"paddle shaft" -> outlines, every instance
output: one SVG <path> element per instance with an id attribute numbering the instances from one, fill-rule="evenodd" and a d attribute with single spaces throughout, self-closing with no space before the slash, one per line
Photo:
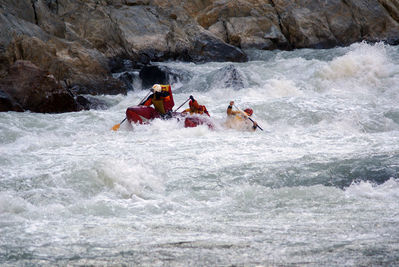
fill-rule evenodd
<path id="1" fill-rule="evenodd" d="M 150 90 L 147 94 L 139 103 L 139 105 L 147 98 L 152 91 Z"/>
<path id="2" fill-rule="evenodd" d="M 174 112 L 176 112 L 178 110 L 191 99 L 189 97 L 185 102 L 178 107 Z"/>
<path id="3" fill-rule="evenodd" d="M 248 116 L 244 116 L 247 118 L 252 122 L 255 123 L 255 121 L 251 118 Z M 233 106 L 238 109 L 241 113 L 244 113 L 244 111 L 243 111 L 235 105 Z M 257 123 L 257 127 L 261 130 L 263 131 L 263 130 Z"/>
<path id="4" fill-rule="evenodd" d="M 256 122 L 249 117 L 247 117 L 248 119 L 254 123 Z M 263 130 L 257 123 L 257 127 L 261 130 L 263 131 Z"/>

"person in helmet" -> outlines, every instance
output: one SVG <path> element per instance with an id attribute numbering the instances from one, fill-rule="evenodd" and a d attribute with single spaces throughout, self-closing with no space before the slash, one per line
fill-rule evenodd
<path id="1" fill-rule="evenodd" d="M 148 98 L 138 105 L 142 105 L 147 106 L 153 105 L 155 110 L 159 113 L 162 118 L 170 118 L 171 116 L 171 110 L 167 110 L 164 105 L 165 101 L 166 100 L 170 97 L 170 93 L 166 90 L 162 90 L 162 86 L 159 84 L 154 84 L 151 90 L 152 90 L 152 94 L 148 96 Z"/>
<path id="2" fill-rule="evenodd" d="M 203 105 L 199 105 L 192 95 L 190 95 L 190 97 L 189 108 L 183 111 L 183 113 L 187 113 L 189 112 L 191 114 L 204 114 L 204 113 L 210 116 L 210 115 L 207 110 L 205 106 Z"/>
<path id="3" fill-rule="evenodd" d="M 258 125 L 255 121 L 248 120 L 252 115 L 253 114 L 253 110 L 251 108 L 247 108 L 243 111 L 237 110 L 238 111 L 234 111 L 232 110 L 234 103 L 234 101 L 230 101 L 229 105 L 227 109 L 227 115 L 226 126 L 230 128 L 241 129 L 246 129 L 254 131 L 256 130 Z"/>

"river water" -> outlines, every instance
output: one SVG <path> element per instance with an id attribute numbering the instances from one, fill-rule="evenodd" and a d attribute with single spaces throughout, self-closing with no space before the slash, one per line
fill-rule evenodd
<path id="1" fill-rule="evenodd" d="M 248 51 L 251 59 L 248 63 L 212 63 L 200 64 L 173 62 L 161 64 L 181 75 L 172 82 L 176 108 L 191 95 L 206 106 L 217 127 L 213 131 L 206 127 L 184 128 L 182 121 L 157 119 L 148 125 L 130 125 L 125 122 L 117 133 L 109 129 L 121 121 L 128 106 L 137 104 L 149 91 L 137 89 L 126 96 L 97 96 L 110 108 L 62 114 L 0 113 L 0 266 L 104 265 L 187 266 L 350 266 L 399 265 L 399 47 L 376 44 L 359 43 L 348 47 L 325 50 L 269 51 Z M 231 99 L 241 108 L 251 107 L 254 111 L 253 117 L 265 131 L 250 132 L 224 128 L 226 109 Z"/>

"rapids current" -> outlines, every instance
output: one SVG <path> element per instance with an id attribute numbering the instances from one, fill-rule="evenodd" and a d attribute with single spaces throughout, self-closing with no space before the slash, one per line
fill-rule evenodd
<path id="1" fill-rule="evenodd" d="M 110 108 L 62 114 L 0 113 L 0 266 L 105 265 L 188 266 L 268 265 L 342 266 L 399 265 L 399 46 L 359 43 L 349 47 L 324 50 L 305 49 L 293 51 L 248 51 L 251 60 L 246 63 L 214 63 L 198 64 L 177 62 L 157 63 L 177 74 L 171 78 L 176 108 L 191 95 L 206 106 L 217 127 L 213 131 L 204 126 L 184 128 L 182 121 L 157 119 L 147 126 L 123 124 L 118 132 L 109 129 L 124 118 L 126 108 L 135 104 L 146 95 L 147 90 L 135 90 L 124 96 L 97 96 Z M 231 99 L 241 108 L 251 107 L 254 111 L 254 118 L 265 131 L 248 132 L 223 128 L 227 106 Z M 140 86 L 140 81 L 134 80 L 134 87 Z"/>

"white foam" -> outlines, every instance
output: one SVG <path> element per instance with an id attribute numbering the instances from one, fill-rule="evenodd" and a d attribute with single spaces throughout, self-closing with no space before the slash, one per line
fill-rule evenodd
<path id="1" fill-rule="evenodd" d="M 22 198 L 12 193 L 6 192 L 0 192 L 0 214 L 3 213 L 8 213 L 17 214 L 22 213 L 33 208 L 33 206 Z"/>
<path id="2" fill-rule="evenodd" d="M 371 84 L 377 86 L 380 80 L 389 76 L 390 76 L 392 69 L 392 65 L 387 54 L 386 48 L 384 44 L 378 43 L 374 45 L 371 45 L 364 43 L 352 45 L 352 50 L 342 56 L 335 58 L 321 69 L 319 73 L 320 76 L 326 79 L 335 81 L 340 80 L 355 80 L 365 85 Z"/>
<path id="3" fill-rule="evenodd" d="M 378 199 L 379 201 L 384 200 L 390 200 L 399 201 L 399 180 L 392 178 L 381 184 L 377 185 L 369 181 L 353 182 L 345 191 L 346 197 L 358 197 L 363 198 Z"/>
<path id="4" fill-rule="evenodd" d="M 160 193 L 164 191 L 164 179 L 168 176 L 160 170 L 157 170 L 151 166 L 154 161 L 149 158 L 145 159 L 150 163 L 146 163 L 142 160 L 131 159 L 127 161 L 123 160 L 111 159 L 105 160 L 99 163 L 99 178 L 109 187 L 115 192 L 125 198 L 129 198 L 134 195 L 145 198 L 149 196 L 153 192 Z"/>
<path id="5" fill-rule="evenodd" d="M 391 123 L 397 125 L 398 81 L 395 73 L 386 76 L 392 56 L 398 54 L 399 47 L 359 44 L 350 47 L 323 51 L 328 57 L 317 55 L 320 51 L 309 51 L 316 54 L 312 59 L 301 51 L 275 52 L 282 55 L 258 62 L 236 63 L 248 79 L 250 85 L 244 89 L 216 88 L 208 91 L 203 85 L 211 73 L 223 67 L 228 63 L 197 64 L 176 62 L 170 64 L 193 73 L 195 81 L 182 87 L 174 95 L 175 109 L 192 94 L 200 104 L 206 105 L 212 119 L 221 124 L 226 120 L 226 109 L 231 99 L 241 108 L 253 107 L 255 119 L 266 131 L 246 132 L 219 127 L 213 131 L 206 127 L 184 128 L 184 121 L 156 119 L 149 124 L 129 127 L 126 121 L 116 133 L 109 128 L 124 119 L 126 108 L 137 103 L 148 91 L 131 92 L 126 96 L 102 96 L 115 104 L 111 109 L 59 114 L 0 113 L 1 140 L 0 145 L 0 218 L 8 225 L 0 232 L 6 250 L 12 248 L 16 236 L 25 243 L 23 249 L 29 253 L 54 260 L 54 250 L 60 258 L 69 259 L 76 254 L 83 260 L 96 258 L 102 251 L 85 247 L 100 244 L 108 254 L 125 256 L 124 252 L 149 243 L 156 248 L 173 240 L 193 240 L 206 237 L 211 243 L 226 237 L 243 246 L 227 248 L 228 253 L 239 250 L 254 256 L 263 251 L 275 251 L 276 259 L 296 254 L 298 259 L 310 251 L 326 251 L 326 262 L 340 254 L 342 246 L 350 239 L 351 252 L 363 252 L 364 247 L 380 247 L 397 236 L 397 216 L 391 212 L 398 210 L 398 180 L 392 179 L 378 185 L 367 182 L 354 183 L 344 190 L 334 186 L 323 186 L 329 182 L 335 184 L 337 175 L 357 168 L 356 164 L 376 164 L 391 174 L 396 168 L 399 135 L 397 127 L 384 127 L 385 114 L 390 112 Z M 370 226 L 376 230 L 374 239 L 365 239 L 361 236 L 369 233 Z M 226 258 L 226 249 L 215 249 L 216 258 Z M 183 246 L 162 247 L 162 250 L 189 249 Z M 398 73 L 398 57 L 392 69 Z M 37 240 L 52 246 L 39 247 Z M 350 260 L 352 254 L 343 257 L 343 262 Z M 385 83 L 385 92 L 376 86 Z M 24 225 L 34 225 L 25 232 Z M 326 73 L 318 73 L 321 67 Z"/>
<path id="6" fill-rule="evenodd" d="M 266 88 L 266 93 L 272 97 L 286 97 L 299 96 L 303 95 L 302 91 L 296 85 L 294 81 L 285 79 L 272 79 L 270 80 L 269 80 L 267 85 Z"/>

